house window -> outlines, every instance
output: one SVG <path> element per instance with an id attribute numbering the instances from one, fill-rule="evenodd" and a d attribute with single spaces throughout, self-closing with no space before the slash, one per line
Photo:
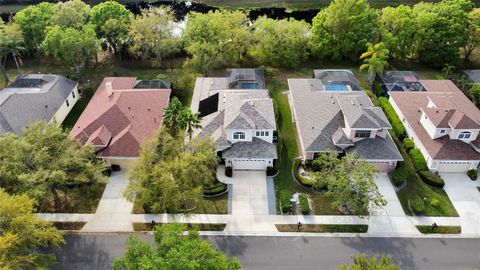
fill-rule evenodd
<path id="1" fill-rule="evenodd" d="M 368 138 L 370 137 L 371 131 L 367 130 L 357 130 L 355 133 L 355 138 Z"/>
<path id="2" fill-rule="evenodd" d="M 471 135 L 471 132 L 465 131 L 466 132 L 462 132 L 458 135 L 458 139 L 470 139 Z"/>
<path id="3" fill-rule="evenodd" d="M 260 131 L 256 131 L 256 136 L 258 136 L 256 137 L 261 136 L 260 133 Z"/>
<path id="4" fill-rule="evenodd" d="M 75 95 L 75 91 L 73 91 L 72 94 L 73 99 L 77 98 L 76 97 Z"/>
<path id="5" fill-rule="evenodd" d="M 444 134 L 445 132 L 446 131 L 442 129 L 441 131 L 440 129 L 440 134 Z"/>
<path id="6" fill-rule="evenodd" d="M 265 136 L 269 136 L 269 132 L 267 131 L 265 131 Z"/>
<path id="7" fill-rule="evenodd" d="M 69 107 L 69 102 L 70 101 L 66 100 L 66 106 Z"/>
<path id="8" fill-rule="evenodd" d="M 269 136 L 269 132 L 267 131 L 256 131 L 256 136 L 259 137 Z"/>
<path id="9" fill-rule="evenodd" d="M 242 140 L 246 138 L 244 137 L 246 137 L 244 132 L 235 132 L 233 135 L 233 139 L 238 140 Z"/>

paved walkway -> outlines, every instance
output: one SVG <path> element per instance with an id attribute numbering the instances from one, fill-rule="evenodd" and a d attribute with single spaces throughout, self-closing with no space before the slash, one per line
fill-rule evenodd
<path id="1" fill-rule="evenodd" d="M 81 231 L 92 232 L 100 231 L 103 232 L 110 232 L 133 231 L 133 226 L 130 218 L 133 207 L 133 203 L 129 202 L 123 197 L 123 193 L 128 183 L 126 176 L 126 169 L 119 172 L 113 172 L 109 179 L 99 204 L 95 213 Z"/>
<path id="2" fill-rule="evenodd" d="M 441 173 L 441 175 L 444 180 L 445 184 L 444 188 L 457 211 L 460 217 L 460 222 L 462 229 L 462 234 L 476 234 L 480 233 L 480 193 L 477 189 L 477 187 L 480 183 L 480 181 L 471 181 L 465 173 Z"/>
<path id="3" fill-rule="evenodd" d="M 380 192 L 387 201 L 387 205 L 381 209 L 374 209 L 370 210 L 369 224 L 368 233 L 372 234 L 391 233 L 420 234 L 411 220 L 404 212 L 391 182 L 387 174 L 385 173 L 379 173 L 377 176 L 376 182 Z"/>

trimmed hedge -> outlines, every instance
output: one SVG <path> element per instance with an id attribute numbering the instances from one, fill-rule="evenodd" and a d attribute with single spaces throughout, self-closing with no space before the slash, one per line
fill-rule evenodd
<path id="1" fill-rule="evenodd" d="M 301 159 L 295 159 L 293 163 L 293 167 L 294 175 L 298 182 L 299 182 L 303 185 L 307 186 L 308 187 L 313 187 L 314 181 L 299 174 L 299 168 L 301 164 Z"/>
<path id="2" fill-rule="evenodd" d="M 402 184 L 406 181 L 408 174 L 407 168 L 405 162 L 401 161 L 399 161 L 395 169 L 392 174 L 393 181 L 395 186 L 398 186 Z"/>
<path id="3" fill-rule="evenodd" d="M 409 154 L 411 158 L 413 166 L 417 172 L 422 171 L 428 170 L 427 164 L 422 154 L 419 149 L 415 148 L 409 151 Z"/>
<path id="4" fill-rule="evenodd" d="M 224 193 L 227 189 L 228 187 L 229 186 L 216 180 L 216 182 L 206 186 L 204 186 L 203 195 L 206 196 L 212 196 Z"/>
<path id="5" fill-rule="evenodd" d="M 307 195 L 303 194 L 300 194 L 299 197 L 299 206 L 302 214 L 304 215 L 308 215 L 310 213 L 310 209 L 308 201 L 308 199 Z"/>
<path id="6" fill-rule="evenodd" d="M 467 172 L 468 177 L 472 180 L 476 180 L 478 176 L 478 171 L 474 169 L 472 169 Z"/>
<path id="7" fill-rule="evenodd" d="M 418 174 L 424 183 L 435 187 L 442 188 L 445 184 L 442 178 L 438 175 L 433 173 L 428 170 L 423 170 L 425 171 L 419 171 Z"/>
<path id="8" fill-rule="evenodd" d="M 393 130 L 397 136 L 398 138 L 402 140 L 405 136 L 405 128 L 402 123 L 398 116 L 386 97 L 379 97 L 378 101 L 380 106 L 384 111 L 388 119 L 392 125 Z"/>
<path id="9" fill-rule="evenodd" d="M 415 148 L 415 144 L 413 140 L 409 138 L 405 138 L 403 141 L 403 146 L 404 148 L 407 152 L 410 151 L 410 150 Z"/>
<path id="10" fill-rule="evenodd" d="M 286 190 L 283 190 L 279 192 L 279 199 L 280 207 L 282 211 L 283 214 L 289 213 L 291 210 L 291 205 L 290 198 L 291 200 L 291 195 L 290 191 Z"/>

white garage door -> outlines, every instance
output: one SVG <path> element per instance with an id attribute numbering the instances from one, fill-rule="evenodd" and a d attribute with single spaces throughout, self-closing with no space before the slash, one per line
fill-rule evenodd
<path id="1" fill-rule="evenodd" d="M 266 164 L 265 160 L 255 159 L 233 159 L 233 169 L 236 170 L 265 170 L 266 168 Z"/>
<path id="2" fill-rule="evenodd" d="M 439 162 L 438 168 L 437 171 L 440 172 L 467 172 L 470 168 L 471 163 L 469 162 Z"/>

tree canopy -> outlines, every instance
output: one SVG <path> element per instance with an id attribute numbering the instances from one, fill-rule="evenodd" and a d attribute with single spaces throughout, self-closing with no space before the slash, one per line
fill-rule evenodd
<path id="1" fill-rule="evenodd" d="M 64 191 L 70 187 L 80 185 L 92 184 L 107 181 L 102 172 L 106 166 L 100 161 L 95 161 L 95 150 L 89 146 L 80 146 L 75 142 L 71 140 L 67 132 L 54 123 L 36 122 L 25 128 L 23 136 L 8 133 L 0 137 L 0 181 L 0 187 L 11 194 L 20 194 L 25 193 L 42 204 L 51 201 L 57 205 L 64 203 Z"/>
<path id="2" fill-rule="evenodd" d="M 53 12 L 54 8 L 54 4 L 46 2 L 41 3 L 36 5 L 31 5 L 17 12 L 13 18 L 15 23 L 19 26 L 23 33 L 26 44 L 28 50 L 31 51 L 38 49 L 44 40 L 46 28 L 50 25 Z"/>
<path id="3" fill-rule="evenodd" d="M 187 63 L 200 73 L 207 75 L 210 71 L 223 66 L 230 66 L 234 64 L 239 63 L 246 57 L 251 45 L 251 33 L 249 27 L 249 21 L 245 13 L 240 11 L 231 11 L 224 10 L 220 11 L 211 11 L 206 14 L 192 12 L 189 16 L 185 30 L 183 34 L 183 45 L 185 50 L 191 57 Z"/>
<path id="4" fill-rule="evenodd" d="M 79 74 L 81 68 L 87 64 L 89 60 L 95 57 L 99 49 L 100 42 L 97 38 L 93 25 L 85 25 L 82 29 L 70 28 L 63 28 L 58 25 L 54 26 L 48 31 L 43 44 L 43 49 L 46 54 L 52 56 L 59 61 L 63 62 L 75 68 L 75 71 Z"/>
<path id="5" fill-rule="evenodd" d="M 401 5 L 397 7 L 386 7 L 382 9 L 380 18 L 381 24 L 381 30 L 382 40 L 390 52 L 392 57 L 396 59 L 401 59 L 401 60 L 414 57 L 416 41 L 415 39 L 418 28 L 414 15 L 410 6 Z"/>
<path id="6" fill-rule="evenodd" d="M 129 184 L 126 191 L 127 198 L 132 201 L 137 200 L 147 212 L 158 213 L 176 213 L 180 212 L 187 213 L 202 203 L 203 187 L 215 181 L 215 170 L 218 162 L 213 142 L 208 138 L 196 138 L 190 141 L 185 145 L 185 137 L 182 131 L 173 136 L 166 130 L 162 128 L 154 138 L 142 145 L 139 158 L 135 165 L 129 172 Z"/>
<path id="7" fill-rule="evenodd" d="M 149 10 L 142 10 L 141 15 L 136 16 L 132 22 L 130 30 L 128 34 L 130 38 L 129 52 L 135 57 L 142 60 L 152 59 L 157 63 L 162 63 L 163 59 L 176 54 L 181 50 L 180 38 L 174 32 L 176 25 L 173 21 L 173 15 L 170 9 L 161 7 Z"/>
<path id="8" fill-rule="evenodd" d="M 154 233 L 155 244 L 153 248 L 149 243 L 142 242 L 137 236 L 131 236 L 127 241 L 127 249 L 123 257 L 114 260 L 113 265 L 113 270 L 131 270 L 136 269 L 155 270 L 238 270 L 242 267 L 236 258 L 228 258 L 221 252 L 217 250 L 206 240 L 202 240 L 197 232 L 192 231 L 186 235 L 182 235 L 186 228 L 185 225 L 177 224 L 164 224 L 166 225 L 156 227 Z"/>
<path id="9" fill-rule="evenodd" d="M 361 216 L 367 215 L 369 207 L 383 207 L 387 203 L 379 191 L 375 181 L 374 176 L 377 171 L 372 165 L 361 159 L 353 155 L 347 154 L 344 158 L 339 158 L 337 152 L 334 151 L 329 153 L 325 153 L 319 156 L 313 161 L 320 170 L 308 173 L 314 180 L 314 186 L 318 188 L 323 187 L 327 188 L 325 195 L 332 201 L 332 207 L 338 208 L 345 207 L 352 212 Z"/>
<path id="10" fill-rule="evenodd" d="M 70 1 L 56 3 L 53 8 L 53 14 L 51 18 L 51 25 L 55 25 L 63 27 L 70 27 L 80 29 L 86 24 L 90 15 L 90 6 L 86 4 L 81 0 L 68 0 Z"/>
<path id="11" fill-rule="evenodd" d="M 338 59 L 345 57 L 352 59 L 358 59 L 360 53 L 364 52 L 368 42 L 374 42 L 378 37 L 379 20 L 377 12 L 369 6 L 365 0 L 333 0 L 325 9 L 321 10 L 313 20 L 310 47 L 313 53 L 322 58 L 327 57 L 334 59 Z"/>
<path id="12" fill-rule="evenodd" d="M 383 74 L 386 67 L 388 67 L 389 50 L 388 50 L 383 42 L 375 44 L 368 43 L 368 50 L 361 55 L 359 59 L 363 59 L 363 63 L 360 67 L 360 70 L 368 70 L 368 83 L 372 84 L 376 74 Z"/>
<path id="13" fill-rule="evenodd" d="M 54 255 L 37 251 L 42 248 L 58 249 L 63 242 L 63 235 L 59 232 L 49 223 L 38 218 L 33 213 L 35 202 L 26 195 L 10 195 L 0 188 L 0 269 L 10 269 L 14 270 L 27 269 L 44 269 L 56 259 Z"/>
<path id="14" fill-rule="evenodd" d="M 469 60 L 469 58 L 474 49 L 480 44 L 480 8 L 474 8 L 468 15 L 468 21 L 466 33 L 467 35 L 467 42 L 465 46 L 464 47 L 464 59 L 467 63 Z"/>
<path id="15" fill-rule="evenodd" d="M 358 254 L 353 256 L 352 257 L 352 264 L 348 265 L 345 264 L 338 267 L 337 270 L 400 270 L 399 265 L 395 264 L 390 257 L 385 255 L 381 255 L 380 257 L 376 256 L 367 257 L 365 254 Z"/>
<path id="16" fill-rule="evenodd" d="M 310 28 L 309 24 L 303 21 L 298 21 L 294 19 L 275 20 L 265 17 L 259 17 L 253 24 L 254 45 L 250 53 L 253 59 L 262 65 L 294 67 L 298 66 L 308 58 L 308 50 L 306 49 L 308 41 Z"/>

